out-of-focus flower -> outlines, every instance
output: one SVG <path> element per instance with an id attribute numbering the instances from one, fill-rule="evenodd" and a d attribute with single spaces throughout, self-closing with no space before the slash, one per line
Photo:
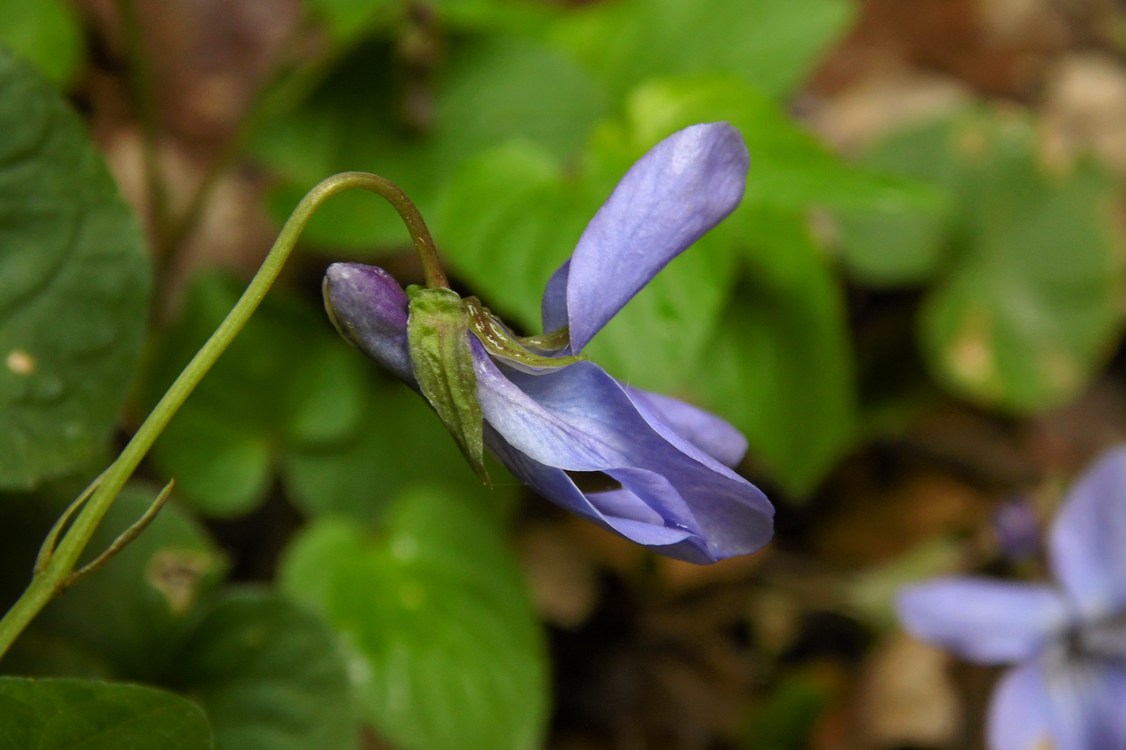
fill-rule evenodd
<path id="1" fill-rule="evenodd" d="M 572 256 L 548 281 L 542 307 L 545 337 L 519 338 L 471 297 L 464 301 L 465 327 L 456 314 L 425 326 L 433 342 L 432 351 L 451 351 L 468 339 L 468 354 L 449 354 L 450 360 L 472 362 L 476 403 L 436 407 L 473 464 L 473 424 L 459 437 L 460 422 L 483 422 L 483 443 L 521 480 L 560 505 L 661 554 L 701 564 L 756 550 L 772 537 L 773 507 L 759 490 L 731 469 L 742 457 L 748 444 L 727 422 L 683 402 L 623 385 L 596 365 L 576 356 L 598 331 L 667 263 L 732 211 L 742 197 L 749 157 L 739 132 L 724 122 L 691 126 L 661 141 L 631 168 L 586 228 Z M 328 267 L 324 293 L 329 313 L 343 336 L 434 403 L 465 379 L 459 365 L 430 367 L 431 355 L 420 356 L 410 328 L 423 292 L 444 299 L 453 293 L 443 289 L 405 292 L 389 274 L 376 267 L 339 263 Z M 575 481 L 576 472 L 604 474 L 610 487 L 584 491 Z M 428 386 L 420 369 L 453 373 Z"/>
<path id="2" fill-rule="evenodd" d="M 1035 506 L 1027 495 L 1016 495 L 1005 500 L 996 507 L 991 515 L 992 525 L 1002 551 L 1008 557 L 1017 561 L 1027 560 L 1037 554 L 1041 548 L 1041 540 L 1043 529 Z"/>
<path id="3" fill-rule="evenodd" d="M 943 646 L 969 660 L 987 664 L 1016 664 L 1002 678 L 993 695 L 988 722 L 989 744 L 995 750 L 1121 750 L 1126 747 L 1126 448 L 1118 448 L 1105 455 L 1074 485 L 1053 524 L 1048 537 L 1050 562 L 1057 584 L 1018 583 L 971 577 L 949 577 L 901 590 L 896 607 L 906 630 L 920 638 Z"/>

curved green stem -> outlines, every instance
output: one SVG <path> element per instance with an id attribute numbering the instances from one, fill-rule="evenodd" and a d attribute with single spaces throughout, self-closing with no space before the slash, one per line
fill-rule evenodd
<path id="1" fill-rule="evenodd" d="M 0 621 L 0 658 L 4 655 L 25 627 L 67 583 L 71 573 L 101 520 L 141 460 L 176 412 L 252 315 L 274 282 L 313 213 L 331 196 L 348 189 L 362 189 L 376 193 L 390 202 L 400 214 L 422 259 L 427 285 L 447 286 L 433 242 L 420 214 L 401 189 L 386 179 L 368 173 L 346 172 L 327 178 L 307 193 L 287 221 L 259 270 L 228 315 L 170 387 L 111 466 L 100 476 L 96 487 L 53 550 L 42 554 L 29 586 Z"/>

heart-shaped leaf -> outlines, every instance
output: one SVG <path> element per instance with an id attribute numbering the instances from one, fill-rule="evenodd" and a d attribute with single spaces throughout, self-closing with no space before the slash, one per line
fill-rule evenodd
<path id="1" fill-rule="evenodd" d="M 401 496 L 386 517 L 383 531 L 375 537 L 353 522 L 329 518 L 318 520 L 291 547 L 281 573 L 282 586 L 323 613 L 351 645 L 359 669 L 361 703 L 364 719 L 404 750 L 462 750 L 466 748 L 525 750 L 536 746 L 546 717 L 547 689 L 542 639 L 519 572 L 489 508 L 441 490 L 416 489 Z"/>
<path id="2" fill-rule="evenodd" d="M 27 488 L 80 466 L 106 437 L 117 416 L 139 352 L 145 322 L 151 272 L 140 231 L 79 120 L 55 90 L 30 66 L 0 49 L 0 425 L 0 488 Z"/>
<path id="3" fill-rule="evenodd" d="M 199 707 L 187 699 L 159 690 L 141 686 L 72 679 L 33 679 L 6 677 L 0 679 L 0 750 L 75 750 L 122 750 L 126 748 L 160 748 L 164 750 L 211 750 L 214 746 L 206 717 Z"/>

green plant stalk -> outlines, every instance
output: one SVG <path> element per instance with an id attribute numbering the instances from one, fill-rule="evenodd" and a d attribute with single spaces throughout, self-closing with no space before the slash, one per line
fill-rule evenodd
<path id="1" fill-rule="evenodd" d="M 346 172 L 327 178 L 307 193 L 286 222 L 260 268 L 235 306 L 166 392 L 117 458 L 100 477 L 94 490 L 54 549 L 42 559 L 28 587 L 0 621 L 0 659 L 7 652 L 18 636 L 55 595 L 69 584 L 73 570 L 101 520 L 144 456 L 182 404 L 246 324 L 276 279 L 305 227 L 317 209 L 331 196 L 349 189 L 362 189 L 376 193 L 390 202 L 400 214 L 421 257 L 427 285 L 448 286 L 429 232 L 415 206 L 394 183 L 370 173 Z"/>

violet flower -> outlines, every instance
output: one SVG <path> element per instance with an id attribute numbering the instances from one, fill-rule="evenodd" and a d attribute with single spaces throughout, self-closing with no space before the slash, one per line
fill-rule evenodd
<path id="1" fill-rule="evenodd" d="M 593 363 L 574 356 L 663 267 L 735 208 L 742 196 L 749 159 L 740 133 L 728 124 L 692 125 L 659 143 L 630 169 L 584 231 L 572 256 L 548 281 L 542 308 L 546 336 L 520 340 L 486 312 L 467 336 L 485 444 L 514 475 L 553 502 L 664 555 L 700 564 L 757 550 L 772 537 L 773 508 L 762 492 L 731 469 L 746 452 L 746 441 L 728 422 L 685 403 L 624 385 Z M 342 335 L 409 385 L 421 391 L 408 342 L 408 313 L 413 314 L 412 300 L 389 274 L 376 267 L 341 263 L 329 266 L 324 283 L 327 307 Z M 580 489 L 574 474 L 596 472 L 610 479 L 610 489 Z M 472 323 L 480 308 L 469 306 Z"/>
<path id="2" fill-rule="evenodd" d="M 896 607 L 906 629 L 919 638 L 943 646 L 969 660 L 986 664 L 1016 664 L 1001 679 L 993 695 L 988 720 L 988 742 L 993 750 L 1123 750 L 1126 746 L 1126 447 L 1108 452 L 1074 485 L 1056 517 L 1048 538 L 1049 562 L 1058 584 L 1008 582 L 972 577 L 949 577 L 910 587 L 900 593 Z"/>

